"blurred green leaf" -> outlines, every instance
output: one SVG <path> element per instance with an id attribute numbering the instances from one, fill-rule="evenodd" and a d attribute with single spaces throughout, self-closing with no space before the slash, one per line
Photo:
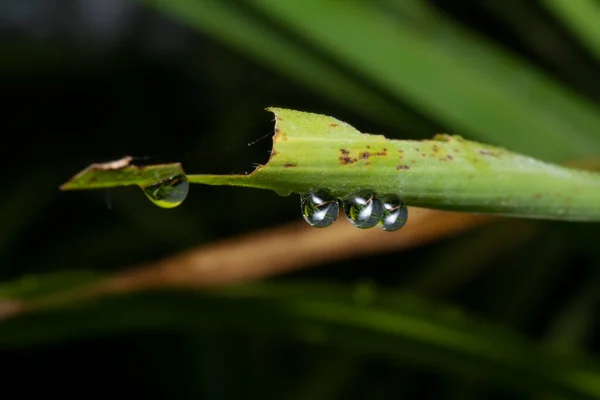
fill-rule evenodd
<path id="1" fill-rule="evenodd" d="M 18 280 L 8 283 L 2 283 L 0 286 L 0 302 L 4 300 L 17 298 L 21 300 L 59 293 L 83 286 L 98 281 L 105 274 L 88 271 L 71 271 L 65 270 L 63 271 L 44 275 L 43 280 L 37 275 L 23 276 Z"/>
<path id="2" fill-rule="evenodd" d="M 502 143 L 516 150 L 545 159 L 563 161 L 583 155 L 599 153 L 600 112 L 593 105 L 564 88 L 512 55 L 477 37 L 429 10 L 424 2 L 420 2 L 425 21 L 421 24 L 408 21 L 401 21 L 369 3 L 360 1 L 339 2 L 334 0 L 294 2 L 290 4 L 267 0 L 252 0 L 263 12 L 280 20 L 300 35 L 347 64 L 351 65 L 398 97 L 407 99 L 427 113 L 452 126 L 464 135 L 472 135 L 493 143 Z"/>
<path id="3" fill-rule="evenodd" d="M 242 9 L 239 3 L 231 2 L 184 0 L 171 1 L 157 0 L 142 0 L 145 2 L 225 42 L 239 51 L 261 61 L 276 70 L 291 76 L 303 84 L 357 111 L 390 125 L 400 125 L 416 121 L 413 116 L 392 105 L 377 92 L 361 84 L 310 51 L 309 45 L 305 46 L 298 42 L 297 38 L 291 38 L 281 34 L 265 23 Z"/>
<path id="4" fill-rule="evenodd" d="M 318 284 L 271 284 L 267 283 L 193 292 L 187 291 L 144 292 L 133 295 L 114 295 L 82 301 L 64 295 L 62 304 L 49 297 L 36 298 L 37 310 L 0 321 L 0 347 L 28 346 L 37 343 L 104 335 L 127 331 L 154 328 L 225 330 L 278 333 L 305 341 L 342 347 L 431 366 L 459 376 L 484 378 L 529 390 L 549 390 L 576 398 L 600 398 L 600 369 L 597 364 L 546 351 L 500 327 L 473 321 L 455 310 L 429 305 L 412 297 L 376 291 L 370 286 L 370 295 L 366 297 L 360 288 Z M 45 278 L 40 278 L 40 288 L 44 286 Z M 50 309 L 42 309 L 45 302 L 49 303 Z M 20 297 L 17 291 L 9 298 Z"/>
<path id="5" fill-rule="evenodd" d="M 288 2 L 265 0 L 252 0 L 260 14 L 268 16 L 341 63 L 352 68 L 399 100 L 404 100 L 463 134 L 496 144 L 501 144 L 542 159 L 562 162 L 582 156 L 600 153 L 600 115 L 596 107 L 506 51 L 472 34 L 430 9 L 426 3 L 412 0 L 375 2 L 322 0 Z M 238 21 L 232 19 L 243 14 L 236 3 L 219 3 L 218 10 L 206 8 L 208 3 L 212 8 L 217 2 L 195 2 L 188 0 L 151 0 L 152 4 L 169 11 L 186 21 L 221 37 Z M 262 54 L 268 51 L 278 55 L 263 59 L 274 68 L 296 48 L 290 46 L 281 54 L 266 41 L 240 42 L 236 45 L 248 46 L 244 51 Z M 264 33 L 265 28 L 256 26 L 256 16 L 246 12 L 243 26 L 248 37 Z M 330 90 L 342 91 L 347 83 L 338 81 Z M 270 34 L 276 37 L 281 34 L 275 31 Z M 304 69 L 294 64 L 295 71 Z M 311 79 L 320 79 L 316 73 Z M 349 98 L 342 100 L 347 105 Z M 399 12 L 388 12 L 395 8 Z"/>
<path id="6" fill-rule="evenodd" d="M 600 4 L 595 0 L 542 0 L 543 4 L 574 33 L 585 47 L 600 61 Z"/>
<path id="7" fill-rule="evenodd" d="M 595 327 L 598 306 L 600 303 L 600 274 L 597 270 L 593 277 L 581 287 L 562 309 L 558 311 L 551 324 L 546 335 L 545 340 L 553 346 L 566 351 L 571 351 L 575 350 L 584 353 L 591 343 Z"/>

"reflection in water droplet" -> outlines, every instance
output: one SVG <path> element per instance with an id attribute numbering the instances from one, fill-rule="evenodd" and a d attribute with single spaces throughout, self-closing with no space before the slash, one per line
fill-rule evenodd
<path id="1" fill-rule="evenodd" d="M 187 178 L 184 174 L 180 174 L 173 177 L 158 182 L 158 183 L 142 188 L 147 197 L 156 205 L 163 208 L 172 208 L 178 206 L 186 199 L 189 191 L 189 184 Z"/>
<path id="2" fill-rule="evenodd" d="M 343 201 L 344 209 L 348 220 L 355 226 L 362 229 L 366 229 L 371 228 L 377 225 L 382 216 L 383 208 L 381 201 L 376 197 L 374 192 L 370 191 L 361 191 L 350 196 Z"/>
<path id="3" fill-rule="evenodd" d="M 380 198 L 383 205 L 383 214 L 381 219 L 379 222 L 379 226 L 386 231 L 396 231 L 403 227 L 406 223 L 408 215 L 408 211 L 406 205 L 395 195 L 385 195 Z"/>
<path id="4" fill-rule="evenodd" d="M 305 221 L 314 227 L 327 227 L 333 224 L 339 215 L 339 203 L 330 193 L 324 190 L 313 191 L 301 196 L 301 210 Z"/>

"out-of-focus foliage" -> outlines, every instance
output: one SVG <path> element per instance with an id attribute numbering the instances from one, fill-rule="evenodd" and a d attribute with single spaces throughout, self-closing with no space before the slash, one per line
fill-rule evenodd
<path id="1" fill-rule="evenodd" d="M 600 23 L 595 2 L 589 1 L 316 1 L 236 1 L 148 0 L 144 2 L 78 0 L 23 2 L 14 0 L 0 5 L 1 78 L 5 100 L 2 131 L 6 133 L 2 161 L 6 172 L 1 200 L 0 271 L 2 297 L 33 297 L 144 261 L 150 261 L 185 248 L 299 218 L 298 198 L 274 196 L 268 192 L 216 187 L 192 192 L 182 206 L 168 211 L 155 207 L 135 188 L 106 192 L 60 193 L 57 187 L 82 166 L 131 154 L 151 163 L 182 162 L 186 173 L 241 173 L 266 160 L 269 140 L 246 146 L 272 130 L 271 118 L 262 109 L 272 105 L 333 115 L 364 130 L 407 139 L 431 137 L 434 132 L 455 133 L 556 162 L 597 156 L 600 151 L 600 88 L 596 32 Z M 126 296 L 0 322 L 1 357 L 10 370 L 3 377 L 4 390 L 18 389 L 21 395 L 56 393 L 82 395 L 79 385 L 96 388 L 95 393 L 170 398 L 547 398 L 552 394 L 585 398 L 600 398 L 600 378 L 596 368 L 599 348 L 597 307 L 600 282 L 597 224 L 508 221 L 417 249 L 326 265 L 315 271 L 285 275 L 249 294 L 265 293 L 269 301 L 256 301 L 244 309 L 244 296 L 169 293 Z M 439 347 L 430 345 L 442 328 L 409 330 L 410 295 L 432 303 L 419 317 L 420 324 L 434 323 L 434 315 L 450 306 L 469 316 L 466 323 L 485 327 L 475 332 L 494 346 L 453 353 L 449 335 L 441 335 Z M 382 314 L 360 301 L 345 315 L 336 293 L 348 293 L 361 281 L 369 281 L 395 299 Z M 360 317 L 372 312 L 387 343 L 363 326 L 350 329 L 339 320 Z M 514 339 L 524 348 L 519 368 L 501 369 L 493 354 L 516 362 Z M 286 298 L 282 281 L 316 280 Z M 309 310 L 319 315 L 319 323 L 303 314 Z"/>

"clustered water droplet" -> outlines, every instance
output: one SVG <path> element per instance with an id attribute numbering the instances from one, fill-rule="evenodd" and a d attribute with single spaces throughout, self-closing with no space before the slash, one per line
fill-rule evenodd
<path id="1" fill-rule="evenodd" d="M 361 191 L 343 199 L 343 206 L 348 220 L 355 226 L 362 229 L 367 229 L 376 226 L 381 218 L 383 213 L 383 207 L 380 199 L 376 198 L 374 192 L 366 191 Z"/>
<path id="2" fill-rule="evenodd" d="M 187 197 L 189 190 L 189 184 L 187 178 L 183 173 L 175 176 L 165 179 L 151 185 L 142 188 L 147 197 L 156 205 L 163 208 L 173 208 L 181 204 Z"/>
<path id="3" fill-rule="evenodd" d="M 374 191 L 362 190 L 338 200 L 326 190 L 311 191 L 301 196 L 301 210 L 305 221 L 314 227 L 327 227 L 334 223 L 339 213 L 339 204 L 342 204 L 347 218 L 356 228 L 367 229 L 377 226 L 388 232 L 397 231 L 405 225 L 408 217 L 408 211 L 406 205 L 397 195 L 389 194 L 379 196 Z"/>
<path id="4" fill-rule="evenodd" d="M 327 227 L 333 224 L 339 215 L 339 202 L 328 192 L 320 189 L 319 191 L 311 192 L 301 196 L 301 206 L 302 214 L 306 222 L 315 227 Z"/>
<path id="5" fill-rule="evenodd" d="M 403 227 L 406 223 L 408 215 L 408 211 L 406 205 L 395 195 L 383 195 L 380 200 L 382 202 L 383 208 L 382 218 L 378 222 L 381 228 L 386 231 L 396 231 Z"/>

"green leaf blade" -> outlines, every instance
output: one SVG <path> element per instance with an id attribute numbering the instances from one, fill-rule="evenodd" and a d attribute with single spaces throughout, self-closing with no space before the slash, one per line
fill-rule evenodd
<path id="1" fill-rule="evenodd" d="M 327 116 L 277 108 L 269 108 L 276 116 L 276 130 L 272 155 L 267 165 L 259 167 L 251 174 L 225 177 L 210 175 L 188 175 L 189 182 L 196 183 L 242 186 L 270 189 L 280 193 L 303 193 L 322 188 L 330 190 L 335 197 L 343 198 L 358 190 L 372 190 L 380 194 L 397 194 L 409 205 L 442 209 L 525 217 L 576 220 L 600 220 L 600 174 L 549 164 L 496 147 L 466 140 L 457 136 L 439 135 L 433 140 L 415 141 L 391 140 L 379 135 L 363 134 L 348 124 Z"/>
<path id="2" fill-rule="evenodd" d="M 129 186 L 136 185 L 141 187 L 145 187 L 175 176 L 185 174 L 180 163 L 164 164 L 141 166 L 131 165 L 132 157 L 126 156 L 119 160 L 105 163 L 99 163 L 93 164 L 80 172 L 60 187 L 63 190 L 100 189 L 118 186 Z"/>

